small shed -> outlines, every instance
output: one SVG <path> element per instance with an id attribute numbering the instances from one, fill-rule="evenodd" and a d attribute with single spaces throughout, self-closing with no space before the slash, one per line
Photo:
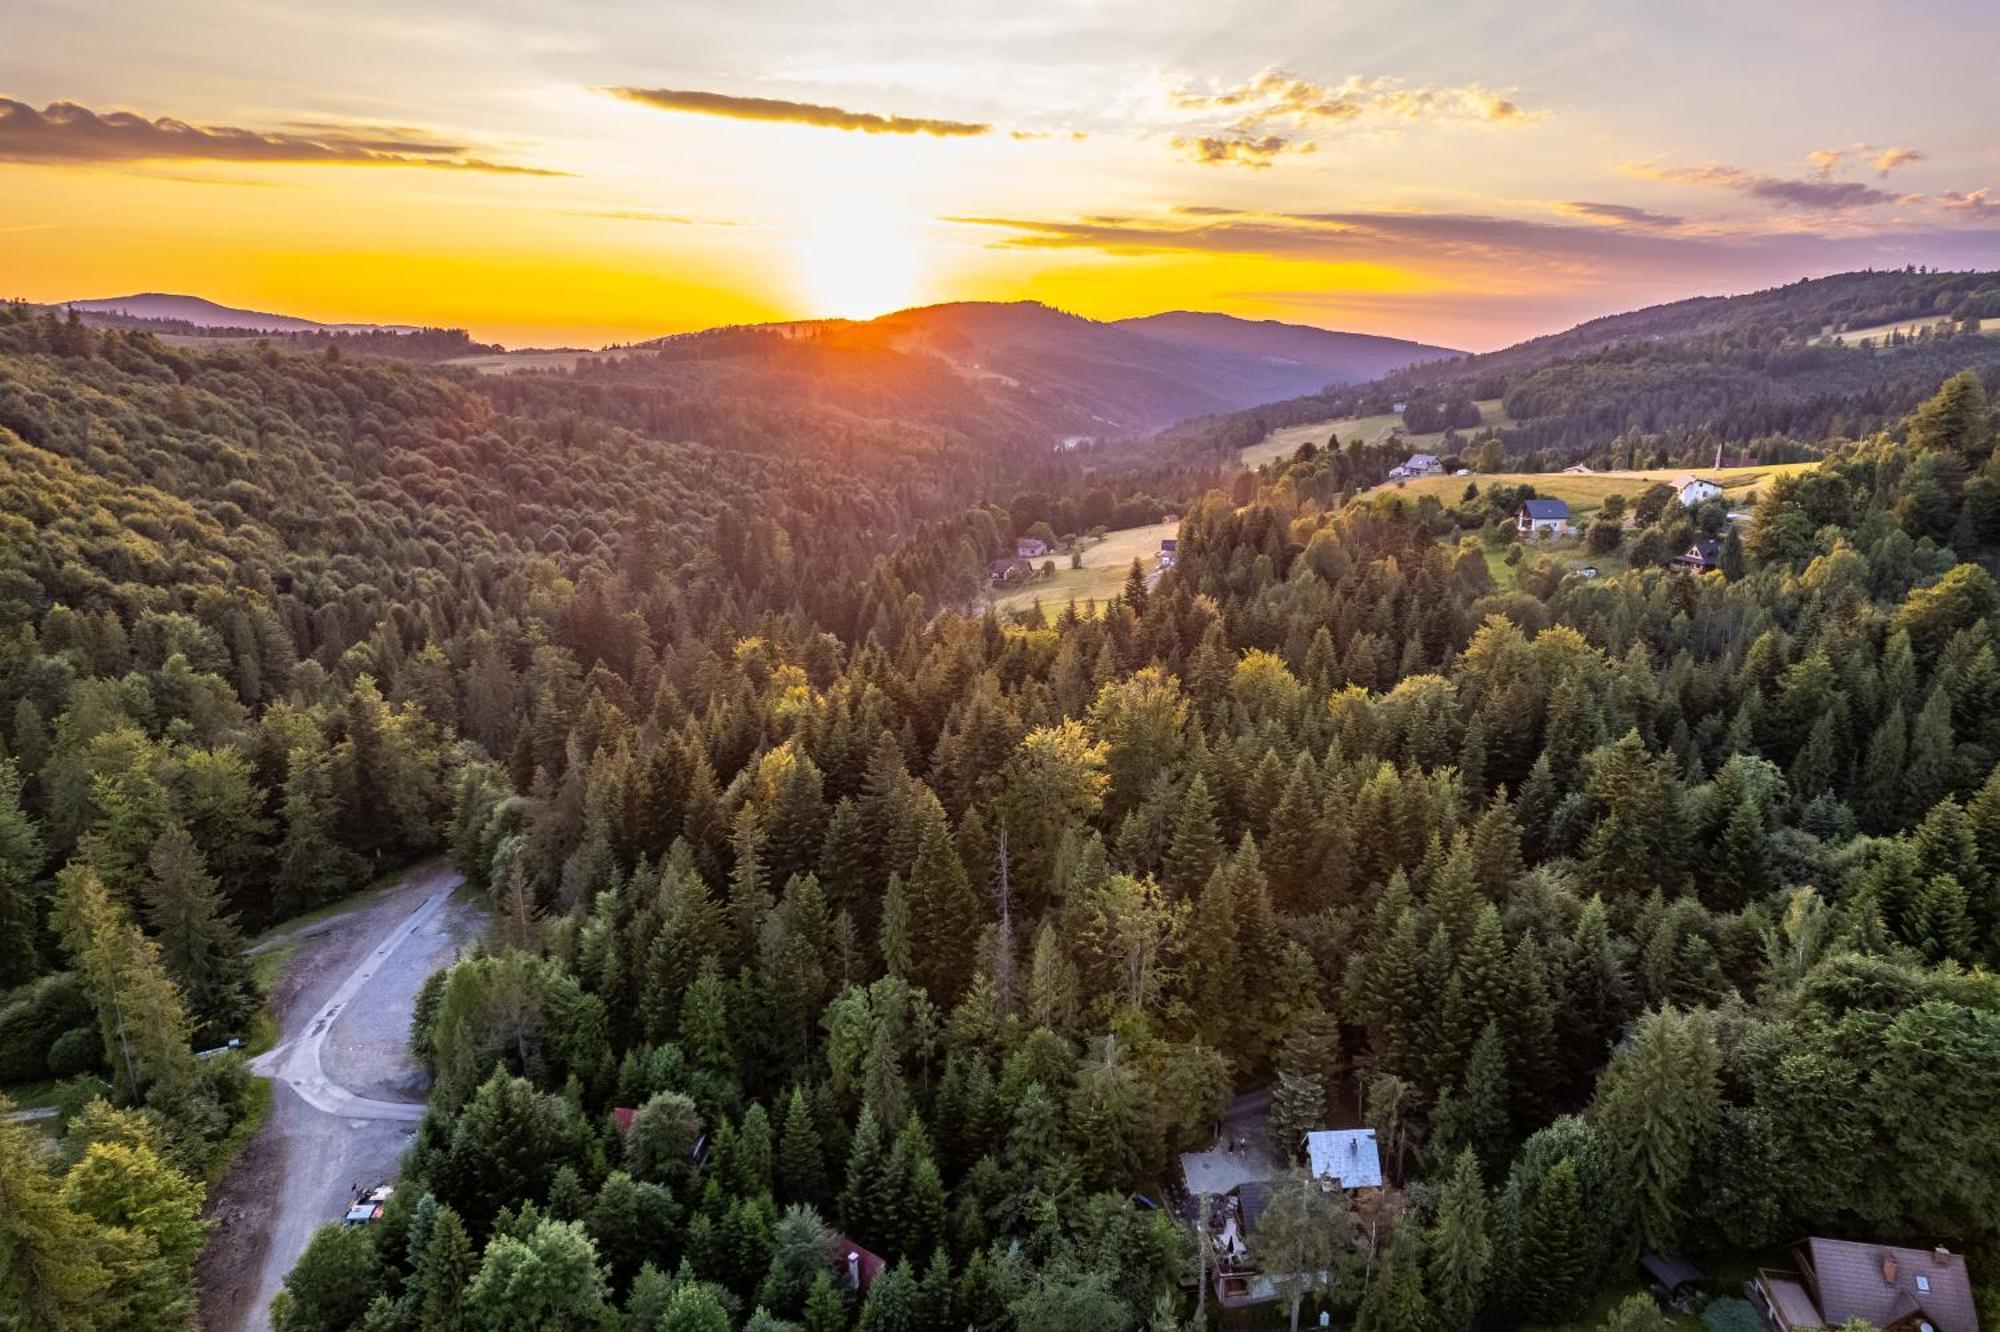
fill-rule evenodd
<path id="1" fill-rule="evenodd" d="M 1641 1255 L 1639 1262 L 1649 1279 L 1671 1300 L 1681 1299 L 1697 1292 L 1704 1275 L 1690 1263 L 1677 1255 L 1649 1252 Z"/>

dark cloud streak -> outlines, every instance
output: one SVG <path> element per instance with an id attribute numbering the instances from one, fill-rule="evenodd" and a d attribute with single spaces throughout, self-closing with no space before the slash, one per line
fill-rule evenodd
<path id="1" fill-rule="evenodd" d="M 704 91 L 610 86 L 599 91 L 655 109 L 757 122 L 794 124 L 870 134 L 923 135 L 942 137 L 975 137 L 992 133 L 991 124 L 860 112 L 832 106 L 770 98 L 740 96 Z"/>
<path id="2" fill-rule="evenodd" d="M 0 162 L 47 165 L 118 165 L 135 163 L 208 161 L 249 163 L 402 166 L 548 176 L 566 173 L 500 163 L 473 156 L 469 147 L 370 126 L 328 128 L 319 133 L 268 132 L 229 126 L 200 126 L 168 117 L 149 119 L 127 111 L 97 112 L 75 103 L 56 101 L 39 110 L 25 103 L 0 96 Z"/>

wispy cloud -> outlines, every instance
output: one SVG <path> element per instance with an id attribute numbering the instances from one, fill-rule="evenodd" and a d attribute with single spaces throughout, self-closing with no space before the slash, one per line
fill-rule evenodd
<path id="1" fill-rule="evenodd" d="M 1563 214 L 1616 225 L 1668 229 L 1683 225 L 1685 218 L 1629 205 L 1588 201 L 1563 201 L 1553 205 L 1556 211 Z"/>
<path id="2" fill-rule="evenodd" d="M 1946 212 L 1980 220 L 1991 218 L 2000 218 L 2000 198 L 1994 198 L 1987 187 L 1968 192 L 1942 191 L 1934 196 L 1935 203 Z"/>
<path id="3" fill-rule="evenodd" d="M 168 117 L 151 119 L 126 111 L 99 112 L 72 102 L 56 101 L 39 110 L 25 103 L 0 97 L 0 161 L 35 164 L 112 165 L 147 162 L 208 161 L 282 164 L 349 164 L 438 168 L 511 174 L 560 175 L 565 173 L 492 161 L 478 156 L 472 146 L 442 141 L 419 131 L 390 130 L 370 125 L 342 126 L 317 122 L 311 130 L 263 131 L 230 126 L 203 126 Z"/>
<path id="4" fill-rule="evenodd" d="M 1408 86 L 1396 78 L 1352 76 L 1338 83 L 1315 82 L 1283 69 L 1269 68 L 1238 85 L 1205 89 L 1177 88 L 1169 96 L 1176 109 L 1198 114 L 1233 114 L 1245 127 L 1282 121 L 1302 128 L 1319 128 L 1369 119 L 1497 124 L 1529 122 L 1546 114 L 1523 109 L 1513 97 L 1475 85 L 1459 87 Z"/>
<path id="5" fill-rule="evenodd" d="M 1630 174 L 1656 180 L 1711 186 L 1733 190 L 1782 207 L 1826 211 L 1842 211 L 1897 203 L 1905 197 L 1858 181 L 1834 179 L 1826 175 L 1792 179 L 1756 173 L 1744 169 L 1713 162 L 1688 166 L 1673 166 L 1648 163 L 1629 165 Z"/>
<path id="6" fill-rule="evenodd" d="M 705 91 L 630 87 L 608 87 L 600 90 L 613 96 L 661 110 L 761 122 L 795 124 L 870 134 L 924 135 L 943 137 L 983 136 L 992 132 L 991 124 L 855 111 L 839 107 L 765 97 L 750 97 Z"/>
<path id="7" fill-rule="evenodd" d="M 1843 147 L 1813 150 L 1806 155 L 1815 175 L 1823 179 L 1829 178 L 1844 165 L 1850 163 L 1864 163 L 1875 171 L 1879 178 L 1885 178 L 1896 169 L 1925 159 L 1925 154 L 1918 149 L 1892 146 L 1884 147 L 1863 142 Z"/>
<path id="8" fill-rule="evenodd" d="M 1257 168 L 1268 168 L 1277 157 L 1289 153 L 1311 153 L 1317 146 L 1311 141 L 1295 141 L 1278 134 L 1255 136 L 1239 134 L 1201 136 L 1173 136 L 1170 145 L 1188 159 L 1206 165 L 1234 164 Z"/>

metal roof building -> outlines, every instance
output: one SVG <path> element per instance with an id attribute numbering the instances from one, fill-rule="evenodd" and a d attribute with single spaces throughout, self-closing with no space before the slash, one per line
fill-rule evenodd
<path id="1" fill-rule="evenodd" d="M 1336 1180 L 1343 1189 L 1380 1188 L 1383 1180 L 1377 1143 L 1373 1129 L 1319 1130 L 1305 1135 L 1311 1173 L 1314 1177 Z"/>

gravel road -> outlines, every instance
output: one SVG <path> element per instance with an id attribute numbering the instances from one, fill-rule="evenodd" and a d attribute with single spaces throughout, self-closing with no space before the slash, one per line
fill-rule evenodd
<path id="1" fill-rule="evenodd" d="M 415 993 L 432 972 L 449 963 L 479 932 L 484 918 L 476 906 L 451 898 L 460 876 L 435 865 L 414 872 L 392 888 L 284 936 L 297 947 L 270 1000 L 281 1029 L 281 1044 L 252 1062 L 251 1069 L 273 1081 L 270 1114 L 261 1130 L 211 1197 L 209 1214 L 218 1226 L 200 1263 L 201 1321 L 207 1332 L 247 1332 L 268 1327 L 267 1305 L 318 1226 L 339 1218 L 355 1186 L 391 1180 L 422 1116 L 427 1077 L 406 1048 Z"/>

